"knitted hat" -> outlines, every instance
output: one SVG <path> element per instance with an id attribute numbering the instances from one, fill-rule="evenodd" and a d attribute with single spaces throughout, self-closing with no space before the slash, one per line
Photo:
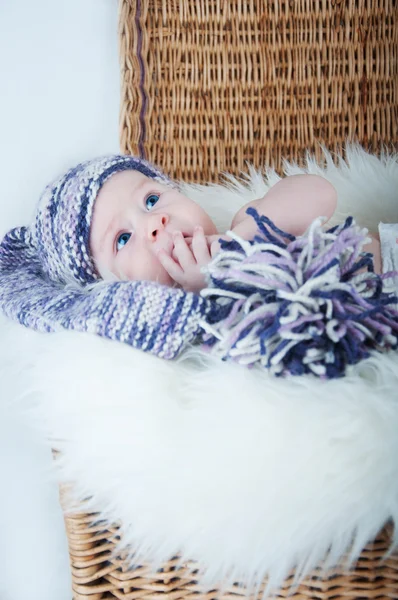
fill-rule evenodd
<path id="1" fill-rule="evenodd" d="M 136 170 L 148 177 L 167 185 L 176 185 L 154 166 L 142 159 L 130 156 L 111 155 L 80 163 L 46 187 L 40 199 L 33 224 L 28 227 L 15 228 L 6 235 L 0 245 L 0 309 L 8 316 L 31 328 L 42 331 L 54 331 L 63 328 L 91 332 L 106 337 L 119 340 L 166 358 L 172 358 L 196 334 L 198 318 L 205 313 L 207 302 L 192 294 L 152 282 L 100 282 L 89 249 L 89 238 L 94 202 L 102 185 L 115 173 L 126 170 Z M 99 286 L 86 286 L 97 282 Z"/>
<path id="2" fill-rule="evenodd" d="M 70 169 L 56 180 L 46 187 L 40 199 L 34 223 L 30 230 L 32 244 L 37 249 L 43 269 L 52 280 L 66 283 L 71 278 L 82 284 L 92 283 L 100 278 L 95 268 L 89 249 L 89 236 L 94 204 L 99 191 L 103 185 L 112 175 L 125 170 L 135 170 L 152 179 L 168 185 L 175 185 L 155 167 L 144 160 L 131 156 L 111 155 L 84 162 Z"/>

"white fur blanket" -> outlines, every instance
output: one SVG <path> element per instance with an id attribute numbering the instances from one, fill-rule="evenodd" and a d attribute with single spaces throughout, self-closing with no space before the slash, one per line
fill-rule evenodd
<path id="1" fill-rule="evenodd" d="M 249 585 L 268 575 L 271 587 L 279 585 L 293 566 L 301 576 L 326 559 L 326 567 L 338 562 L 347 551 L 353 561 L 389 518 L 398 521 L 398 353 L 376 354 L 350 370 L 346 378 L 323 382 L 311 377 L 278 380 L 257 369 L 250 370 L 201 355 L 197 349 L 191 348 L 177 361 L 167 362 L 114 342 L 75 332 L 40 334 L 1 320 L 1 394 L 30 415 L 40 433 L 62 452 L 58 474 L 60 481 L 73 482 L 77 499 L 92 497 L 91 504 L 108 522 L 123 521 L 124 542 L 132 544 L 139 559 L 157 566 L 175 554 L 198 561 L 203 585 L 214 586 L 221 580 L 239 580 Z M 324 174 L 338 189 L 339 205 L 335 222 L 352 213 L 361 224 L 375 230 L 379 221 L 398 222 L 398 156 L 378 159 L 352 147 L 345 162 L 336 167 L 329 156 L 325 171 L 309 160 L 306 172 Z M 227 187 L 185 186 L 185 192 L 204 206 L 222 229 L 228 229 L 233 213 L 246 202 L 260 195 L 279 178 L 271 172 L 268 179 L 253 170 L 245 183 L 231 179 Z M 286 174 L 305 172 L 291 164 Z"/>

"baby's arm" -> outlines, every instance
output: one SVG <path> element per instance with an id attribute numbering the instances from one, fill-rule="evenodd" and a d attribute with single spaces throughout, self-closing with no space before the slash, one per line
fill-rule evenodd
<path id="1" fill-rule="evenodd" d="M 257 227 L 252 218 L 245 214 L 250 206 L 256 208 L 259 214 L 267 216 L 281 229 L 296 236 L 303 234 L 314 219 L 320 216 L 324 216 L 328 219 L 333 215 L 337 202 L 337 194 L 334 186 L 322 177 L 314 175 L 295 175 L 284 178 L 272 187 L 262 198 L 246 204 L 235 216 L 232 222 L 231 229 L 245 239 L 249 239 L 257 233 Z"/>
<path id="2" fill-rule="evenodd" d="M 235 216 L 232 222 L 231 229 L 238 235 L 244 239 L 251 239 L 257 232 L 257 227 L 253 219 L 246 214 L 247 208 L 254 207 L 260 215 L 264 215 L 271 219 L 279 228 L 296 236 L 303 234 L 314 219 L 320 216 L 325 216 L 328 220 L 333 215 L 337 204 L 337 194 L 334 186 L 322 177 L 314 175 L 297 175 L 284 178 L 272 187 L 262 198 L 246 204 Z M 382 273 L 380 243 L 376 235 L 368 234 L 372 241 L 362 249 L 373 254 L 375 273 Z M 211 249 L 212 257 L 218 251 L 220 247 L 217 241 L 212 240 Z M 230 239 L 224 234 L 223 238 Z"/>

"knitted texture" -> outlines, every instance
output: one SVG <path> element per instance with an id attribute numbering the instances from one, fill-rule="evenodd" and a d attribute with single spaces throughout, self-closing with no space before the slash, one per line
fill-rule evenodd
<path id="1" fill-rule="evenodd" d="M 52 332 L 64 329 L 93 333 L 106 338 L 123 342 L 166 359 L 174 358 L 199 332 L 198 320 L 206 315 L 209 303 L 197 295 L 149 282 L 101 282 L 96 272 L 89 250 L 89 237 L 93 206 L 99 189 L 113 174 L 123 170 L 132 169 L 167 185 L 175 185 L 155 167 L 138 158 L 117 155 L 100 158 L 77 165 L 46 188 L 40 200 L 33 226 L 12 229 L 0 243 L 0 309 L 10 318 L 38 331 Z"/>
<path id="2" fill-rule="evenodd" d="M 86 289 L 73 285 L 67 286 L 53 282 L 40 276 L 41 266 L 36 256 L 32 257 L 30 244 L 25 245 L 22 236 L 16 237 L 11 231 L 1 246 L 0 265 L 10 246 L 14 251 L 16 241 L 20 250 L 30 260 L 18 267 L 11 267 L 1 271 L 0 304 L 7 316 L 26 326 L 42 332 L 55 332 L 63 329 L 92 333 L 106 338 L 123 342 L 166 359 L 174 358 L 198 333 L 200 318 L 205 318 L 207 310 L 207 302 L 197 295 L 159 285 L 152 282 L 100 282 Z"/>
<path id="3" fill-rule="evenodd" d="M 92 283 L 100 278 L 93 263 L 89 248 L 89 236 L 94 203 L 100 189 L 109 178 L 118 172 L 128 170 L 136 170 L 150 178 L 168 185 L 176 185 L 154 166 L 144 160 L 135 157 L 119 155 L 110 155 L 83 162 L 72 168 L 46 187 L 40 199 L 34 223 L 30 229 L 31 241 L 39 256 L 43 270 L 52 280 L 67 284 L 71 279 L 83 284 Z"/>
<path id="4" fill-rule="evenodd" d="M 383 280 L 392 277 L 392 272 L 381 276 L 373 272 L 373 259 L 371 254 L 361 251 L 367 240 L 367 230 L 359 228 L 350 216 L 342 225 L 325 231 L 320 217 L 312 223 L 306 234 L 297 238 L 279 229 L 266 216 L 260 216 L 253 207 L 246 212 L 254 218 L 258 227 L 258 234 L 253 241 L 246 241 L 231 233 L 232 242 L 222 241 L 222 250 L 208 266 L 212 285 L 201 294 L 216 303 L 211 312 L 201 324 L 206 333 L 204 337 L 205 347 L 222 359 L 231 359 L 248 366 L 258 364 L 268 369 L 276 375 L 311 373 L 324 378 L 334 378 L 344 375 L 347 365 L 352 365 L 367 357 L 371 349 L 384 350 L 398 347 L 398 312 L 392 307 L 397 301 L 396 295 L 383 292 Z"/>

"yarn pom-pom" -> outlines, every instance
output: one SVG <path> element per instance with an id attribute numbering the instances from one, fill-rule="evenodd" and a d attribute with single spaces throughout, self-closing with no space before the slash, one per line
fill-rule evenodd
<path id="1" fill-rule="evenodd" d="M 277 375 L 312 373 L 323 378 L 335 378 L 344 375 L 346 367 L 368 357 L 371 349 L 383 350 L 396 347 L 398 342 L 398 312 L 394 306 L 397 302 L 396 295 L 383 291 L 383 282 L 390 274 L 380 276 L 374 273 L 372 255 L 361 250 L 367 240 L 367 229 L 360 229 L 351 216 L 342 225 L 326 230 L 322 229 L 323 218 L 315 220 L 304 235 L 297 238 L 279 229 L 266 216 L 260 216 L 254 208 L 248 208 L 247 213 L 255 219 L 259 234 L 251 241 L 245 241 L 228 231 L 232 241 L 221 241 L 221 250 L 207 267 L 211 284 L 200 293 L 211 300 L 213 309 L 202 324 L 204 347 L 224 359 L 231 359 L 249 366 L 260 364 Z"/>

